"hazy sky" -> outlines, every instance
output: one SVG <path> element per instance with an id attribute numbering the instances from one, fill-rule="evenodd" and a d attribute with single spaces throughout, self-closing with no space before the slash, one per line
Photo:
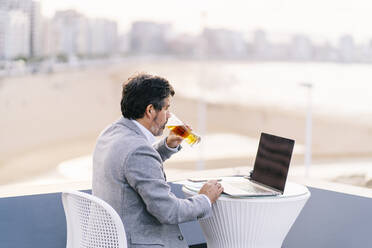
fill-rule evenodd
<path id="1" fill-rule="evenodd" d="M 372 1 L 364 0 L 258 0 L 254 1 L 244 0 L 158 0 L 134 0 L 130 1 L 122 0 L 41 0 L 43 13 L 47 16 L 52 16 L 57 9 L 73 8 L 90 17 L 106 17 L 118 21 L 122 31 L 128 30 L 130 23 L 135 20 L 149 20 L 172 23 L 175 30 L 196 33 L 200 31 L 201 23 L 201 14 L 204 10 L 207 14 L 206 22 L 208 26 L 231 28 L 242 31 L 250 31 L 260 28 L 279 34 L 288 34 L 299 33 L 308 34 L 316 38 L 324 38 L 334 40 L 344 34 L 352 34 L 357 41 L 366 41 L 372 38 Z"/>

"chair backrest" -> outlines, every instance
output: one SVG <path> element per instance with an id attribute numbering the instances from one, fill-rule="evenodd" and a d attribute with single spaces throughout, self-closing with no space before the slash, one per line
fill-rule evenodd
<path id="1" fill-rule="evenodd" d="M 66 248 L 94 248 L 98 247 L 103 248 L 127 248 L 127 241 L 124 226 L 119 216 L 111 206 L 102 200 L 92 195 L 77 191 L 66 191 L 62 193 L 62 201 L 65 212 L 67 225 L 67 241 Z"/>

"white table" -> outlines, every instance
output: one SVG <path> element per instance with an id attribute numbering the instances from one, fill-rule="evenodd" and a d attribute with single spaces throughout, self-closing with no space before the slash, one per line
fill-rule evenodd
<path id="1" fill-rule="evenodd" d="M 280 248 L 287 234 L 310 196 L 310 193 L 305 186 L 289 182 L 287 182 L 284 194 L 279 196 L 259 197 L 232 198 L 226 195 L 221 195 L 212 208 L 213 212 L 213 216 L 199 221 L 209 248 Z M 191 196 L 197 194 L 196 188 L 192 189 L 187 181 L 179 182 L 184 185 L 182 189 L 186 196 Z M 226 181 L 243 180 L 247 180 L 240 177 L 226 177 L 222 179 Z"/>

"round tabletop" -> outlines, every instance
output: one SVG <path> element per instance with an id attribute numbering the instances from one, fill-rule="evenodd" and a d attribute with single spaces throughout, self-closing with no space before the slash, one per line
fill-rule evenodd
<path id="1" fill-rule="evenodd" d="M 244 200 L 255 201 L 288 201 L 300 198 L 309 198 L 310 193 L 306 186 L 299 184 L 291 182 L 287 182 L 285 188 L 284 193 L 280 195 L 266 196 L 252 196 L 236 197 L 232 197 L 226 194 L 221 194 L 218 200 L 225 201 L 233 201 L 235 200 L 240 201 Z M 180 181 L 174 183 L 182 184 L 183 186 L 182 188 L 183 192 L 189 195 L 193 195 L 197 194 L 200 189 L 205 182 L 200 182 L 196 183 L 188 180 Z M 248 180 L 243 177 L 220 177 L 221 180 L 227 182 L 243 182 Z"/>

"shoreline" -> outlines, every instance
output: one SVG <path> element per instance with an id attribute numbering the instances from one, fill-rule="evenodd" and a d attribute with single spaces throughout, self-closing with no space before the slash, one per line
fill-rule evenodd
<path id="1" fill-rule="evenodd" d="M 30 77 L 3 79 L 0 88 L 0 114 L 2 115 L 0 135 L 2 139 L 0 146 L 1 155 L 0 162 L 0 185 L 23 180 L 54 169 L 61 162 L 91 153 L 93 151 L 96 139 L 103 128 L 120 117 L 120 85 L 139 67 L 148 71 L 169 66 L 169 62 L 161 62 L 156 65 L 131 63 L 123 65 L 114 65 L 100 70 L 88 69 Z M 305 124 L 306 120 L 305 111 L 294 111 L 276 106 L 245 106 L 233 104 L 206 103 L 206 129 L 208 134 L 229 133 L 258 139 L 261 131 L 295 139 L 298 144 L 304 144 Z M 324 116 L 313 114 L 313 162 L 328 161 L 339 161 L 361 157 L 372 158 L 372 123 L 358 123 L 346 118 Z M 197 111 L 199 103 L 197 99 L 186 98 L 177 92 L 172 103 L 171 111 L 192 126 L 194 130 L 198 131 Z M 247 164 L 253 157 L 242 158 L 231 157 L 218 160 L 211 160 L 206 162 L 208 168 L 234 167 Z M 169 168 L 195 169 L 195 162 L 169 162 L 165 165 Z M 299 155 L 293 158 L 293 165 L 302 163 L 304 157 Z M 176 92 L 183 90 L 176 88 Z"/>
<path id="2" fill-rule="evenodd" d="M 38 146 L 33 146 L 28 150 L 10 155 L 6 158 L 2 157 L 0 161 L 0 185 L 18 181 L 24 180 L 42 173 L 53 171 L 58 164 L 66 160 L 72 159 L 92 153 L 94 148 L 95 142 L 99 134 L 100 130 L 111 122 L 108 122 L 100 127 L 96 127 L 98 131 L 82 137 L 76 137 L 48 143 Z M 297 133 L 298 137 L 294 137 L 298 144 L 303 144 L 303 137 L 301 137 L 303 128 L 300 124 L 296 129 L 293 125 L 289 128 L 282 123 L 295 122 L 299 123 L 304 122 L 299 116 L 286 113 L 281 114 L 277 111 L 271 115 L 267 109 L 260 110 L 256 108 L 252 109 L 248 107 L 240 106 L 232 106 L 213 104 L 207 104 L 207 127 L 208 133 L 232 133 L 254 138 L 258 140 L 260 131 L 272 132 L 284 136 Z M 323 149 L 331 144 L 331 141 L 319 138 L 314 140 L 313 157 L 313 163 L 319 163 L 323 161 L 342 161 L 354 158 L 358 159 L 362 157 L 372 159 L 372 155 L 368 149 L 363 153 L 347 152 L 349 147 L 342 147 L 342 144 L 327 151 Z M 196 111 L 197 101 L 176 96 L 173 102 L 175 113 L 183 119 L 188 120 L 193 127 L 197 127 Z M 205 160 L 205 169 L 229 167 L 245 166 L 254 162 L 254 157 L 250 156 L 244 157 L 230 157 L 222 159 Z M 235 109 L 234 114 L 241 112 L 250 113 L 246 119 L 239 119 L 243 123 L 256 123 L 257 125 L 249 125 L 249 128 L 237 123 L 230 123 L 229 119 L 220 120 L 220 116 L 231 116 L 230 109 Z M 192 170 L 196 168 L 196 161 L 174 161 L 170 160 L 165 163 L 166 168 L 188 170 Z M 295 166 L 303 163 L 303 154 L 294 155 L 291 163 Z M 320 131 L 323 128 L 327 130 L 327 122 L 322 120 L 318 123 Z M 275 120 L 264 121 L 266 115 L 275 116 Z M 333 134 L 328 131 L 328 135 L 338 135 L 341 130 L 335 129 Z M 285 126 L 287 128 L 275 129 L 273 125 Z M 316 146 L 317 142 L 323 142 L 321 146 Z M 264 125 L 264 128 L 257 128 L 258 125 Z M 350 129 L 355 128 L 351 125 Z M 280 116 L 286 117 L 281 119 Z"/>

